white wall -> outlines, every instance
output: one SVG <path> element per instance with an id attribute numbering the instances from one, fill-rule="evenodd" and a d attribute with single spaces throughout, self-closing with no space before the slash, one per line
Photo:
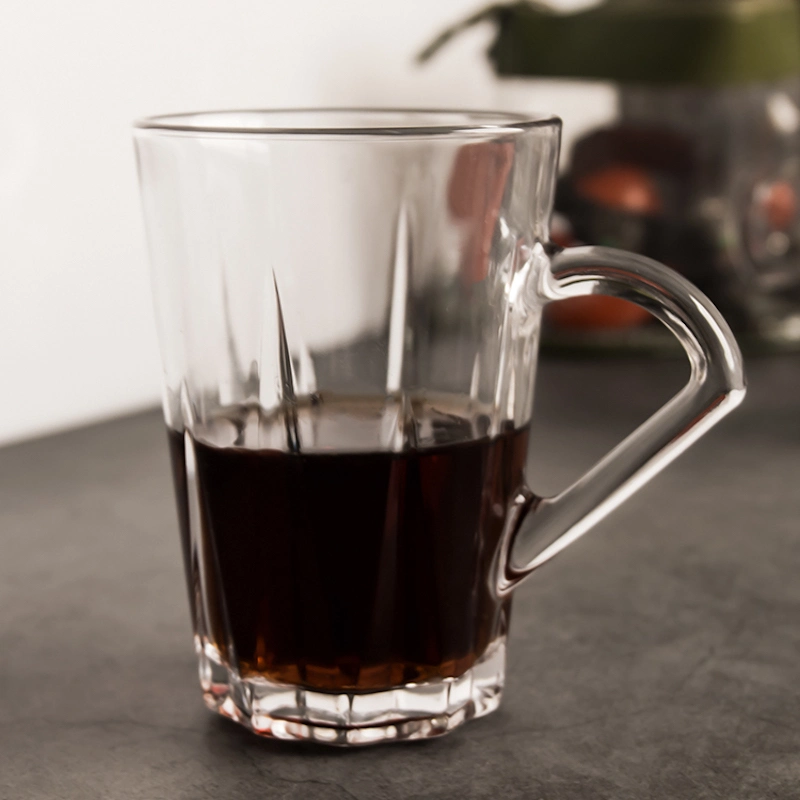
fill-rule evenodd
<path id="1" fill-rule="evenodd" d="M 425 68 L 415 66 L 411 57 L 436 31 L 481 6 L 480 0 L 356 0 L 285 2 L 274 0 L 2 0 L 0 26 L 0 442 L 8 442 L 157 403 L 160 369 L 154 332 L 130 130 L 133 118 L 156 113 L 213 108 L 359 104 L 490 107 L 504 104 L 482 54 L 492 35 L 486 27 L 469 32 Z"/>

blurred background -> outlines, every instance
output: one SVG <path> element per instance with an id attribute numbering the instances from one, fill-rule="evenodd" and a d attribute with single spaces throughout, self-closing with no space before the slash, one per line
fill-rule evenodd
<path id="1" fill-rule="evenodd" d="M 441 29 L 475 11 L 475 0 L 405 0 L 401 3 L 313 0 L 298 4 L 264 0 L 128 1 L 74 0 L 70 3 L 6 0 L 0 12 L 0 353 L 4 387 L 0 402 L 0 443 L 7 443 L 150 406 L 159 401 L 160 373 L 130 125 L 139 116 L 178 111 L 246 107 L 286 107 L 353 104 L 370 106 L 515 107 L 513 89 L 501 90 L 483 54 L 493 34 L 486 24 L 467 31 L 442 56 L 420 67 L 414 57 Z M 588 95 L 572 90 L 564 101 L 578 108 Z M 562 0 L 561 8 L 579 7 L 581 3 Z"/>
<path id="2" fill-rule="evenodd" d="M 138 116 L 207 109 L 331 106 L 418 106 L 556 112 L 565 122 L 554 238 L 561 245 L 585 242 L 617 246 L 652 256 L 688 275 L 722 310 L 748 350 L 800 349 L 800 5 L 791 0 L 705 0 L 700 9 L 689 0 L 609 0 L 603 7 L 589 0 L 553 0 L 492 8 L 475 24 L 460 26 L 443 50 L 421 65 L 415 57 L 439 35 L 485 8 L 474 0 L 405 0 L 401 3 L 251 0 L 174 2 L 74 0 L 68 4 L 6 0 L 0 13 L 0 360 L 5 385 L 0 404 L 0 445 L 152 406 L 159 401 L 160 372 L 130 124 Z M 586 298 L 584 305 L 553 304 L 544 343 L 561 350 L 675 352 L 674 340 L 639 311 L 602 298 Z"/>

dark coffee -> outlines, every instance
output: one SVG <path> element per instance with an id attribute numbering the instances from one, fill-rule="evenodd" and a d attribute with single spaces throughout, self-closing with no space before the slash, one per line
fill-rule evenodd
<path id="1" fill-rule="evenodd" d="M 509 503 L 522 484 L 529 429 L 505 425 L 497 435 L 479 434 L 488 427 L 488 418 L 463 416 L 420 402 L 413 405 L 413 445 L 398 452 L 366 448 L 386 433 L 386 416 L 362 403 L 342 401 L 293 410 L 295 452 L 251 446 L 256 441 L 277 442 L 285 433 L 286 419 L 252 421 L 255 411 L 244 407 L 226 411 L 215 424 L 191 439 L 196 467 L 200 528 L 196 553 L 192 553 L 184 434 L 169 431 L 182 536 L 191 596 L 203 562 L 208 635 L 226 660 L 235 660 L 242 674 L 324 690 L 371 690 L 464 674 L 506 628 L 509 604 L 495 595 L 492 568 Z"/>

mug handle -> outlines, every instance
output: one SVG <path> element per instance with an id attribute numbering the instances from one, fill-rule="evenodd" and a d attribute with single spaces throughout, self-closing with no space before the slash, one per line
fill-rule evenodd
<path id="1" fill-rule="evenodd" d="M 683 345 L 691 365 L 691 375 L 685 387 L 584 475 L 560 494 L 547 498 L 539 498 L 525 486 L 517 495 L 508 515 L 499 557 L 499 590 L 502 595 L 514 588 L 520 581 L 590 529 L 659 472 L 742 401 L 746 392 L 741 352 L 724 318 L 704 295 L 680 274 L 649 258 L 606 247 L 584 246 L 555 251 L 550 260 L 550 271 L 538 288 L 543 303 L 584 295 L 603 294 L 628 300 L 647 309 L 665 324 Z"/>

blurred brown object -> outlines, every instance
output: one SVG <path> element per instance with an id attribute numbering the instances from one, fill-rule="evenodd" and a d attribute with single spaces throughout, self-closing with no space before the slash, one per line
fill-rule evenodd
<path id="1" fill-rule="evenodd" d="M 481 142 L 462 146 L 455 159 L 448 187 L 448 207 L 455 218 L 468 224 L 468 238 L 462 253 L 461 273 L 467 284 L 484 280 L 488 274 L 489 254 L 502 200 L 513 159 L 513 147 L 511 143 Z"/>
<path id="2" fill-rule="evenodd" d="M 797 214 L 797 198 L 793 187 L 787 181 L 776 181 L 764 189 L 763 207 L 770 227 L 774 230 L 784 230 L 790 227 Z"/>
<path id="3" fill-rule="evenodd" d="M 650 125 L 628 123 L 597 129 L 585 135 L 576 142 L 571 153 L 571 176 L 579 177 L 606 166 L 620 164 L 632 164 L 651 171 L 688 179 L 698 165 L 691 141 L 679 132 Z"/>
<path id="4" fill-rule="evenodd" d="M 648 321 L 651 317 L 649 313 L 641 307 L 622 299 L 603 295 L 591 295 L 566 299 L 551 303 L 547 306 L 546 317 L 549 322 L 561 329 L 586 331 L 595 330 L 617 330 L 636 327 Z"/>
<path id="5" fill-rule="evenodd" d="M 588 295 L 549 303 L 545 309 L 545 319 L 553 326 L 562 330 L 585 331 L 600 330 L 618 330 L 636 327 L 649 321 L 652 317 L 645 309 L 628 301 L 605 295 Z M 554 230 L 551 237 L 554 243 L 562 247 L 578 244 L 568 231 L 568 223 L 560 217 L 560 226 Z"/>
<path id="6" fill-rule="evenodd" d="M 646 170 L 631 164 L 611 164 L 581 176 L 575 180 L 575 191 L 582 197 L 610 208 L 634 213 L 653 215 L 663 212 L 663 202 L 656 182 Z"/>

